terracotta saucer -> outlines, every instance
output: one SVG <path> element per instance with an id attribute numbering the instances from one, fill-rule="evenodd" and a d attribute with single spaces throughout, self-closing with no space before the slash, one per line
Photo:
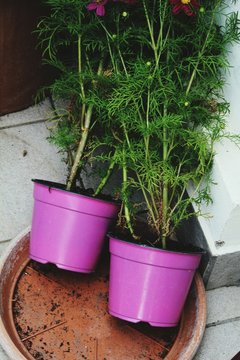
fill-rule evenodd
<path id="1" fill-rule="evenodd" d="M 107 311 L 109 260 L 107 254 L 103 255 L 96 273 L 89 275 L 60 270 L 51 264 L 41 265 L 28 259 L 29 233 L 28 231 L 17 239 L 8 251 L 2 262 L 0 278 L 0 309 L 1 317 L 0 330 L 3 334 L 1 342 L 11 359 L 65 360 L 76 360 L 80 359 L 93 360 L 126 360 L 149 359 L 185 360 L 192 359 L 201 341 L 205 327 L 206 311 L 205 291 L 200 275 L 196 275 L 178 328 L 155 328 L 145 324 L 132 324 L 110 316 Z"/>

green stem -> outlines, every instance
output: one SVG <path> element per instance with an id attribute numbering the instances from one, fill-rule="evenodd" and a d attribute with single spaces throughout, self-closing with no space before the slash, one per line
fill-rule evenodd
<path id="1" fill-rule="evenodd" d="M 157 213 L 158 215 L 157 205 L 156 207 L 154 196 L 153 197 L 154 192 L 152 184 L 152 182 L 148 181 L 148 185 L 147 186 L 149 194 L 151 199 L 151 204 L 153 205 L 150 205 L 150 201 L 149 203 L 147 196 L 144 195 L 149 210 L 155 227 L 158 232 L 158 228 L 156 218 L 154 215 L 154 210 L 156 215 Z M 149 150 L 150 136 L 149 134 L 145 136 L 144 135 L 145 149 L 145 159 L 148 164 L 149 167 L 151 167 L 151 160 L 149 156 Z M 147 102 L 146 109 L 146 124 L 147 130 L 149 127 L 149 121 L 150 101 L 150 85 L 148 88 Z"/>
<path id="2" fill-rule="evenodd" d="M 123 171 L 123 190 L 125 198 L 124 203 L 124 212 L 127 226 L 133 238 L 136 238 L 136 236 L 135 236 L 132 224 L 131 219 L 130 211 L 128 205 L 128 199 L 126 195 L 127 187 L 127 178 L 128 180 L 127 168 L 126 163 L 124 159 L 124 161 L 122 169 Z M 125 150 L 124 148 L 123 153 L 124 158 L 125 159 Z"/>
<path id="3" fill-rule="evenodd" d="M 214 23 L 215 16 L 215 12 L 214 10 L 213 15 L 211 21 L 210 26 L 208 31 L 204 42 L 203 45 L 202 49 L 199 51 L 198 58 L 196 65 L 195 65 L 189 81 L 186 91 L 186 96 L 188 95 L 191 89 L 193 81 L 196 75 L 197 71 L 201 58 L 202 57 L 207 45 L 208 39 L 211 32 L 212 27 Z M 220 2 L 219 1 L 216 5 L 215 9 L 218 7 Z"/>
<path id="4" fill-rule="evenodd" d="M 113 53 L 109 39 L 112 40 L 113 40 L 113 38 L 107 29 L 102 22 L 101 20 L 100 23 L 105 32 L 108 46 L 109 53 L 112 65 L 114 72 L 118 73 L 117 72 L 117 69 L 114 58 Z"/>
<path id="5" fill-rule="evenodd" d="M 153 0 L 152 4 L 153 4 L 152 10 L 152 14 L 155 14 L 156 4 L 156 0 Z M 152 16 L 151 19 L 151 26 L 153 29 L 154 20 L 154 16 Z"/>
<path id="6" fill-rule="evenodd" d="M 66 190 L 70 191 L 72 186 L 73 180 L 75 179 L 79 165 L 81 159 L 85 148 L 88 136 L 91 119 L 92 114 L 93 110 L 93 105 L 90 105 L 87 111 L 85 119 L 85 126 L 83 130 L 82 131 L 81 139 L 78 146 L 75 157 L 73 165 L 71 169 L 70 175 L 68 179 L 67 184 Z"/>
<path id="7" fill-rule="evenodd" d="M 125 122 L 122 123 L 123 127 L 124 133 L 127 143 L 128 146 L 130 151 L 133 149 L 131 149 L 131 145 L 130 141 L 126 127 L 126 126 Z"/>
<path id="8" fill-rule="evenodd" d="M 175 197 L 176 191 L 177 193 L 177 188 L 178 184 L 176 181 L 175 183 L 171 188 L 171 195 L 169 201 L 170 209 L 171 207 L 171 205 Z M 183 158 L 182 160 L 179 164 L 177 170 L 176 176 L 177 180 L 179 178 L 181 169 L 184 163 Z"/>
<path id="9" fill-rule="evenodd" d="M 102 179 L 95 192 L 94 195 L 95 196 L 99 194 L 105 186 L 110 176 L 111 175 L 115 165 L 115 158 L 113 157 L 111 161 L 106 174 Z"/>
<path id="10" fill-rule="evenodd" d="M 118 45 L 118 51 L 119 55 L 123 68 L 126 75 L 127 77 L 128 75 L 128 74 L 126 66 L 124 60 L 122 56 L 122 54 Z"/>
<path id="11" fill-rule="evenodd" d="M 155 202 L 152 196 L 152 192 L 150 191 L 151 200 L 152 202 L 152 207 L 148 198 L 148 194 L 147 194 L 140 176 L 136 170 L 136 175 L 138 179 L 146 204 L 154 224 L 154 225 L 157 230 L 157 216 L 154 215 L 158 213 Z M 132 149 L 127 130 L 124 122 L 123 125 L 123 126 L 125 138 L 131 155 L 132 152 Z M 135 163 L 135 159 L 133 156 L 132 159 L 133 163 Z M 154 209 L 155 210 L 155 214 L 154 211 Z"/>
<path id="12" fill-rule="evenodd" d="M 156 63 L 158 62 L 158 58 L 157 49 L 155 42 L 154 36 L 153 27 L 151 24 L 151 22 L 148 14 L 147 7 L 145 1 L 146 0 L 143 0 L 143 5 L 146 19 L 148 27 L 151 40 L 151 43 L 155 58 Z"/>
<path id="13" fill-rule="evenodd" d="M 77 45 L 78 53 L 78 73 L 79 81 L 82 97 L 83 103 L 85 100 L 85 95 L 84 86 L 83 82 L 81 78 L 82 68 L 82 36 L 79 32 L 78 37 L 78 47 Z M 81 28 L 81 14 L 79 11 L 79 25 Z"/>
<path id="14" fill-rule="evenodd" d="M 157 232 L 158 232 L 158 225 L 157 216 L 158 212 L 156 207 L 155 204 L 154 200 L 151 196 L 152 205 L 151 205 L 149 200 L 148 195 L 141 179 L 140 175 L 137 172 L 137 178 L 140 185 L 141 190 L 143 194 L 144 198 L 145 201 L 149 212 L 152 220 L 154 224 L 154 226 Z M 155 214 L 154 212 L 155 209 Z"/>
<path id="15" fill-rule="evenodd" d="M 163 11 L 163 15 L 161 18 L 161 15 L 159 16 L 160 20 L 158 38 L 157 36 L 157 40 L 155 43 L 154 34 L 154 24 L 153 20 L 151 23 L 145 2 L 144 0 L 143 2 L 146 20 L 148 25 L 149 32 L 151 41 L 150 42 L 154 53 L 155 61 L 155 67 L 152 76 L 154 78 L 156 72 L 159 66 L 159 64 L 162 52 L 165 46 L 168 39 L 171 27 L 171 23 L 169 24 L 167 32 L 165 38 L 163 38 L 163 32 L 166 14 L 168 4 L 166 0 Z M 161 82 L 161 78 L 160 81 L 160 86 L 163 86 Z M 161 12 L 161 9 L 158 10 Z"/>
<path id="16" fill-rule="evenodd" d="M 157 48 L 162 50 L 163 46 L 163 34 L 164 22 L 166 14 L 167 7 L 169 6 L 168 2 L 166 1 L 164 6 L 163 15 L 162 17 L 161 14 L 161 7 L 159 10 L 160 14 L 159 15 L 159 22 L 160 20 L 159 28 L 160 28 L 158 37 L 157 42 Z M 162 3 L 160 3 L 160 8 L 162 5 Z"/>
<path id="17" fill-rule="evenodd" d="M 85 94 L 83 82 L 81 78 L 82 68 L 82 62 L 81 45 L 81 36 L 79 33 L 78 38 L 78 70 L 79 82 L 82 96 L 83 102 L 85 99 Z"/>
<path id="18" fill-rule="evenodd" d="M 82 104 L 81 115 L 80 120 L 81 128 L 83 128 L 83 125 L 86 108 L 85 101 L 85 94 L 84 85 L 81 77 L 82 69 L 82 39 L 81 34 L 78 34 L 78 47 L 77 45 L 78 53 L 78 78 L 80 86 L 80 90 L 82 98 Z M 81 15 L 79 12 L 79 25 L 81 25 Z"/>
<path id="19" fill-rule="evenodd" d="M 90 104 L 86 113 L 86 114 L 84 122 L 84 126 L 82 130 L 81 137 L 75 156 L 74 162 L 67 182 L 66 190 L 70 191 L 74 180 L 76 176 L 80 161 L 81 161 L 83 155 L 87 140 L 91 123 L 91 119 L 93 110 L 93 106 L 94 105 Z M 103 64 L 101 59 L 98 70 L 97 75 L 100 75 L 102 72 L 102 68 Z"/>
<path id="20" fill-rule="evenodd" d="M 117 41 L 117 48 L 120 59 L 121 62 L 125 73 L 128 78 L 128 74 L 126 66 L 120 49 L 119 42 L 118 40 Z M 120 30 L 119 26 L 120 20 L 120 15 L 118 15 L 116 23 L 117 33 L 117 39 L 118 39 L 119 39 L 120 35 Z"/>
<path id="21" fill-rule="evenodd" d="M 150 88 L 148 87 L 147 101 L 146 114 L 146 126 L 148 130 L 149 128 L 149 118 L 150 102 Z M 144 137 L 145 143 L 145 148 L 146 160 L 149 160 L 149 145 L 150 137 L 148 133 L 147 136 Z"/>
<path id="22" fill-rule="evenodd" d="M 165 180 L 163 180 L 162 209 L 162 245 L 165 250 L 166 246 L 166 242 L 167 226 L 167 222 L 168 202 L 168 182 Z M 168 138 L 167 129 L 164 125 L 163 132 L 163 161 L 165 162 L 167 161 L 168 153 Z M 164 109 L 164 116 L 166 116 L 166 106 Z"/>
<path id="23" fill-rule="evenodd" d="M 109 38 L 107 34 L 106 35 L 108 46 L 109 53 L 111 60 L 112 65 L 114 72 L 118 73 L 117 72 L 117 69 L 114 58 L 113 54 L 109 40 Z"/>

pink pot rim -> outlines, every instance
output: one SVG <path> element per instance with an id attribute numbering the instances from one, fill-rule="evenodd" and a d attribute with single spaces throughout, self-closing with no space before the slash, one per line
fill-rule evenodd
<path id="1" fill-rule="evenodd" d="M 53 189 L 54 191 L 61 192 L 69 194 L 71 194 L 71 196 L 81 197 L 92 200 L 94 202 L 108 203 L 116 206 L 120 206 L 121 202 L 116 200 L 107 200 L 96 197 L 89 195 L 78 193 L 64 189 L 65 185 L 60 183 L 48 181 L 49 180 L 36 179 L 32 179 L 33 182 L 45 188 Z"/>
<path id="2" fill-rule="evenodd" d="M 167 249 L 159 248 L 148 245 L 143 244 L 139 243 L 140 244 L 136 243 L 126 240 L 111 233 L 108 233 L 107 235 L 110 241 L 110 239 L 121 241 L 120 242 L 129 244 L 129 246 L 145 248 L 151 250 L 159 252 L 159 251 L 169 253 L 187 255 L 202 255 L 206 253 L 206 250 L 202 249 L 198 247 L 192 246 L 197 250 L 195 251 L 182 251 Z"/>
<path id="3" fill-rule="evenodd" d="M 154 266 L 179 270 L 195 271 L 198 267 L 200 263 L 201 259 L 202 253 L 185 253 L 170 251 L 132 243 L 115 237 L 110 236 L 109 241 L 109 248 L 111 256 L 120 258 L 142 264 Z"/>

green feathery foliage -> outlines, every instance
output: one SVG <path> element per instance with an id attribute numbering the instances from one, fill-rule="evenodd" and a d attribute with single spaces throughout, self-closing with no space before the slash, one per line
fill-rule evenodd
<path id="1" fill-rule="evenodd" d="M 121 198 L 124 205 L 121 222 L 137 239 L 136 222 L 138 209 L 146 212 L 149 230 L 154 235 L 154 244 L 166 247 L 166 240 L 172 235 L 183 220 L 195 215 L 200 215 L 200 204 L 210 202 L 211 169 L 214 156 L 214 143 L 226 136 L 233 137 L 225 132 L 225 117 L 229 110 L 229 105 L 223 96 L 224 74 L 229 67 L 228 58 L 229 46 L 240 40 L 238 13 L 227 13 L 228 2 L 217 0 L 199 1 L 200 6 L 194 9 L 190 1 L 191 16 L 182 12 L 175 14 L 169 0 L 140 0 L 134 3 L 109 0 L 105 6 L 106 14 L 102 18 L 86 8 L 89 1 L 77 0 L 46 0 L 51 7 L 51 15 L 40 22 L 38 31 L 47 61 L 59 71 L 60 77 L 50 86 L 54 97 L 67 100 L 68 106 L 65 114 L 57 115 L 58 123 L 51 135 L 52 141 L 77 160 L 77 168 L 83 157 L 94 156 L 95 160 L 109 165 L 95 194 L 102 190 L 114 169 L 120 170 L 122 174 Z M 186 197 L 186 190 L 190 182 L 194 184 L 195 192 L 191 197 Z M 132 203 L 132 195 L 136 192 L 141 194 L 140 200 Z M 193 213 L 188 209 L 193 202 L 199 209 Z M 76 155 L 83 141 L 81 156 Z M 70 175 L 69 189 L 75 175 Z M 87 133 L 88 143 L 84 137 Z M 233 139 L 238 142 L 238 136 Z"/>

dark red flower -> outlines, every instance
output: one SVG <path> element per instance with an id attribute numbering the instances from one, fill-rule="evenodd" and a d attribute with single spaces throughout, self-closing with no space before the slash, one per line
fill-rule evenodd
<path id="1" fill-rule="evenodd" d="M 199 9 L 200 5 L 199 4 L 196 0 L 169 0 L 170 4 L 174 6 L 173 7 L 172 10 L 174 14 L 177 14 L 182 11 L 188 16 L 193 16 L 196 14 L 196 10 Z"/>
<path id="2" fill-rule="evenodd" d="M 99 16 L 104 16 L 105 14 L 105 7 L 103 7 L 107 4 L 108 0 L 92 0 L 92 2 L 86 6 L 89 11 L 96 10 L 96 14 Z"/>

